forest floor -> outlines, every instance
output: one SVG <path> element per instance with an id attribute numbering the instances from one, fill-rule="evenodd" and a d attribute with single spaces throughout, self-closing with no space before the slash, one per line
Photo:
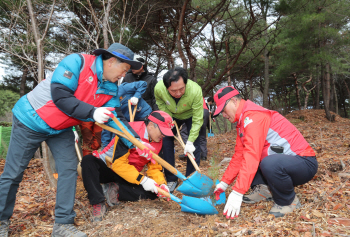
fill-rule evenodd
<path id="1" fill-rule="evenodd" d="M 243 236 L 350 236 L 350 124 L 350 120 L 336 116 L 336 122 L 330 122 L 326 120 L 324 110 L 308 110 L 294 112 L 286 116 L 301 132 L 317 153 L 317 157 L 319 164 L 318 172 L 309 183 L 296 187 L 297 194 L 302 204 L 301 208 L 281 218 L 276 218 L 268 213 L 274 202 L 261 202 L 254 204 L 242 204 L 241 211 L 239 217 L 229 221 L 222 215 L 224 204 L 217 206 L 218 215 L 208 215 L 204 216 L 182 212 L 179 205 L 173 201 L 157 200 L 144 200 L 136 202 L 121 202 L 116 207 L 110 208 L 106 218 L 101 222 L 91 223 L 91 207 L 88 201 L 86 192 L 83 187 L 82 181 L 78 176 L 75 210 L 77 214 L 75 222 L 77 228 L 91 236 Z M 55 189 L 50 187 L 46 179 L 40 159 L 33 159 L 26 170 L 18 191 L 16 203 L 10 226 L 10 236 L 50 236 L 54 221 Z M 221 161 L 232 156 L 235 143 L 235 131 L 208 138 L 208 161 L 202 162 L 200 166 L 202 171 L 214 179 L 220 179 L 228 164 Z M 184 161 L 176 159 L 177 169 L 184 173 L 186 166 Z M 5 161 L 0 160 L 0 173 L 2 173 Z M 178 145 L 175 152 L 180 155 L 180 149 Z M 180 192 L 174 192 L 176 196 L 181 197 Z M 231 191 L 230 187 L 226 192 L 227 196 Z"/>

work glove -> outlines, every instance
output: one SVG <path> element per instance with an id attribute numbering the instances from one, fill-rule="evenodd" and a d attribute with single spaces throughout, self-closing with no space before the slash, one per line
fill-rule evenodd
<path id="1" fill-rule="evenodd" d="M 242 205 L 243 194 L 237 192 L 233 190 L 229 196 L 224 209 L 223 214 L 224 215 L 226 215 L 226 218 L 229 219 L 229 218 L 233 219 L 239 215 L 240 211 L 241 203 Z"/>
<path id="2" fill-rule="evenodd" d="M 160 186 L 157 184 L 156 186 L 169 193 L 170 193 L 169 189 L 167 185 L 163 184 Z M 166 197 L 164 196 L 160 193 L 158 193 L 157 196 L 160 197 Z M 169 199 L 171 198 L 167 198 L 167 201 L 171 200 Z"/>
<path id="3" fill-rule="evenodd" d="M 215 189 L 214 192 L 216 199 L 217 200 L 221 199 L 220 198 L 220 194 L 224 192 L 225 192 L 226 188 L 227 190 L 228 184 L 222 181 L 218 184 L 217 184 Z"/>
<path id="4" fill-rule="evenodd" d="M 184 153 L 186 156 L 188 152 L 189 153 L 193 156 L 191 157 L 194 157 L 193 151 L 194 152 L 196 148 L 194 147 L 193 142 L 187 141 L 184 149 Z"/>
<path id="5" fill-rule="evenodd" d="M 157 183 L 152 179 L 145 176 L 144 176 L 141 182 L 140 183 L 144 189 L 146 191 L 150 191 L 156 194 L 158 193 L 157 186 L 156 188 Z"/>
<path id="6" fill-rule="evenodd" d="M 116 108 L 108 107 L 100 107 L 96 109 L 93 114 L 93 118 L 96 122 L 100 123 L 104 123 L 108 121 L 109 117 L 113 117 L 113 115 L 111 111 L 114 111 L 115 109 Z"/>
<path id="7" fill-rule="evenodd" d="M 132 97 L 131 96 L 130 101 L 132 105 L 137 105 L 137 104 L 139 100 L 139 99 L 135 97 Z"/>
<path id="8" fill-rule="evenodd" d="M 141 141 L 147 148 L 144 148 L 142 151 L 140 148 L 136 148 L 137 153 L 138 151 L 139 156 L 145 157 L 147 160 L 151 161 L 151 163 L 155 164 L 156 162 L 153 158 L 152 160 L 152 155 L 151 151 L 155 152 L 155 148 L 151 145 L 148 143 Z"/>

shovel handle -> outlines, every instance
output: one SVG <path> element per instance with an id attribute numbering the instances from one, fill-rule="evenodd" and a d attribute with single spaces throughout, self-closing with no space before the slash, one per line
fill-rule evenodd
<path id="1" fill-rule="evenodd" d="M 168 198 L 172 198 L 171 197 L 170 193 L 169 193 L 162 189 L 158 187 L 157 186 L 158 193 L 159 193 Z"/>
<path id="2" fill-rule="evenodd" d="M 146 149 L 144 148 L 148 149 L 145 145 L 140 142 L 127 131 L 115 117 L 112 117 L 113 121 L 120 127 L 123 132 L 121 132 L 117 130 L 106 125 L 102 124 L 96 122 L 96 124 L 104 129 L 114 133 L 128 140 L 141 150 Z M 179 175 L 183 176 L 182 174 L 177 171 L 177 169 L 176 169 L 167 162 L 161 158 L 156 154 L 152 151 L 150 151 L 152 154 L 152 158 L 169 171 L 175 175 L 179 177 Z M 182 178 L 183 179 L 186 177 Z"/>
<path id="3" fill-rule="evenodd" d="M 180 135 L 179 129 L 177 124 L 175 120 L 174 123 L 176 127 L 177 132 L 177 136 L 174 136 L 175 138 L 180 144 L 183 148 L 184 149 L 185 149 L 185 145 Z M 196 171 L 200 173 L 201 172 L 200 169 L 197 164 L 194 157 L 189 153 L 186 154 L 194 167 Z"/>
<path id="4" fill-rule="evenodd" d="M 209 111 L 209 128 L 211 134 L 211 113 Z"/>
<path id="5" fill-rule="evenodd" d="M 134 108 L 134 110 L 132 116 L 132 123 L 134 121 L 137 109 L 137 103 Z"/>
<path id="6" fill-rule="evenodd" d="M 132 101 L 128 100 L 128 104 L 129 114 L 130 122 L 133 122 L 132 114 L 133 115 L 132 113 L 131 102 Z"/>
<path id="7" fill-rule="evenodd" d="M 75 147 L 78 159 L 79 159 L 79 162 L 83 161 L 82 160 L 82 156 L 77 142 L 75 142 Z"/>

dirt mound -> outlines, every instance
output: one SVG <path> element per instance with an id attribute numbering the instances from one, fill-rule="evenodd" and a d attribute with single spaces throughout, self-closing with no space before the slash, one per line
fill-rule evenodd
<path id="1" fill-rule="evenodd" d="M 329 122 L 329 120 L 327 120 L 325 110 L 321 109 L 317 110 L 315 109 L 312 109 L 308 110 L 302 110 L 294 111 L 284 116 L 288 119 L 293 123 L 304 122 L 310 122 L 314 123 L 316 122 L 320 123 L 321 122 Z M 335 117 L 335 122 L 349 122 L 349 119 L 345 118 L 343 118 L 337 114 L 333 112 L 329 112 Z"/>

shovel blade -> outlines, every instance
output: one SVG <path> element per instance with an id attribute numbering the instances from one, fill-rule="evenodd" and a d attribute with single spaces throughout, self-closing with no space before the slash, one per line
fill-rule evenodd
<path id="1" fill-rule="evenodd" d="M 184 180 L 182 184 L 176 190 L 186 195 L 194 197 L 199 197 L 208 196 L 212 194 L 214 189 L 214 184 L 213 180 L 208 177 L 208 176 L 201 174 L 196 171 L 196 172 L 191 175 L 188 179 Z"/>
<path id="2" fill-rule="evenodd" d="M 182 199 L 182 203 L 180 204 L 181 208 L 181 211 L 186 212 L 199 214 L 204 215 L 211 215 L 218 214 L 218 212 L 215 208 L 214 206 L 213 206 L 208 202 L 202 199 L 187 196 L 183 196 Z"/>

